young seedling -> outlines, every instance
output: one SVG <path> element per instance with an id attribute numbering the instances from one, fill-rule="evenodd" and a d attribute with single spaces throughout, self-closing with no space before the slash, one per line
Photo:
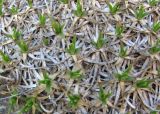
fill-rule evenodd
<path id="1" fill-rule="evenodd" d="M 79 48 L 76 47 L 76 36 L 74 36 L 72 40 L 72 42 L 67 49 L 67 51 L 70 55 L 74 55 L 78 53 L 79 52 Z"/>
<path id="2" fill-rule="evenodd" d="M 15 41 L 19 40 L 21 36 L 21 32 L 15 28 L 13 28 L 13 30 L 11 31 L 13 31 L 11 35 L 6 35 L 11 38 Z"/>
<path id="3" fill-rule="evenodd" d="M 81 3 L 80 5 L 80 0 L 77 0 L 77 8 L 74 12 L 74 14 L 78 17 L 83 17 L 85 15 L 85 11 L 84 13 Z"/>
<path id="4" fill-rule="evenodd" d="M 76 108 L 77 107 L 80 100 L 80 95 L 78 94 L 69 94 L 68 96 L 69 102 L 69 106 L 72 108 Z"/>
<path id="5" fill-rule="evenodd" d="M 152 6 L 156 6 L 158 4 L 159 0 L 148 0 L 149 5 Z"/>
<path id="6" fill-rule="evenodd" d="M 122 37 L 122 32 L 123 34 L 124 30 L 123 26 L 119 25 L 116 25 L 115 33 L 118 38 L 121 37 Z"/>
<path id="7" fill-rule="evenodd" d="M 127 47 L 126 50 L 123 44 L 121 44 L 120 47 L 119 55 L 122 59 L 123 58 L 127 56 Z"/>
<path id="8" fill-rule="evenodd" d="M 69 71 L 69 75 L 71 79 L 78 79 L 82 78 L 82 74 L 80 70 L 77 70 L 73 71 Z"/>
<path id="9" fill-rule="evenodd" d="M 152 26 L 152 29 L 155 33 L 159 31 L 160 29 L 160 22 L 154 22 Z"/>
<path id="10" fill-rule="evenodd" d="M 44 27 L 46 23 L 46 19 L 45 15 L 41 14 L 39 16 L 39 22 L 41 27 Z"/>
<path id="11" fill-rule="evenodd" d="M 49 93 L 51 92 L 52 86 L 52 80 L 53 79 L 49 78 L 49 76 L 47 72 L 43 72 L 43 75 L 44 79 L 39 81 L 40 84 L 45 84 L 46 88 L 46 92 Z"/>
<path id="12" fill-rule="evenodd" d="M 105 93 L 104 89 L 101 87 L 100 86 L 99 96 L 99 100 L 104 104 L 106 104 L 107 99 L 111 96 L 111 93 Z"/>
<path id="13" fill-rule="evenodd" d="M 152 54 L 152 55 L 160 52 L 160 41 L 158 39 L 157 42 L 149 49 L 149 53 Z"/>
<path id="14" fill-rule="evenodd" d="M 48 38 L 44 38 L 43 40 L 43 44 L 46 46 L 50 45 L 49 44 L 49 39 Z"/>
<path id="15" fill-rule="evenodd" d="M 19 113 L 19 114 L 23 114 L 28 112 L 34 107 L 36 107 L 37 110 L 38 105 L 36 101 L 36 98 L 34 97 L 27 97 L 25 101 L 26 101 L 26 103 L 22 108 Z"/>
<path id="16" fill-rule="evenodd" d="M 131 65 L 126 69 L 126 70 L 121 73 L 119 73 L 115 74 L 115 77 L 120 81 L 131 81 L 133 78 L 129 76 L 129 74 L 132 68 Z"/>
<path id="17" fill-rule="evenodd" d="M 63 35 L 63 29 L 64 25 L 61 25 L 58 21 L 52 20 L 52 28 L 53 28 L 56 35 Z"/>
<path id="18" fill-rule="evenodd" d="M 8 55 L 4 53 L 0 50 L 0 56 L 2 57 L 2 61 L 6 63 L 9 63 L 11 61 Z"/>
<path id="19" fill-rule="evenodd" d="M 143 80 L 137 80 L 136 83 L 136 87 L 139 88 L 148 88 L 150 83 L 151 83 L 151 81 L 146 79 L 141 79 Z"/>
<path id="20" fill-rule="evenodd" d="M 12 6 L 12 9 L 11 7 L 10 12 L 12 15 L 16 15 L 18 12 L 18 8 L 14 6 Z"/>
<path id="21" fill-rule="evenodd" d="M 106 42 L 106 39 L 105 39 L 103 34 L 100 32 L 99 35 L 98 39 L 95 43 L 95 41 L 92 41 L 92 44 L 98 49 L 102 48 Z"/>
<path id="22" fill-rule="evenodd" d="M 140 20 L 144 18 L 144 17 L 148 15 L 148 14 L 149 13 L 145 12 L 144 6 L 141 5 L 135 12 L 135 14 L 134 14 L 137 19 Z"/>
<path id="23" fill-rule="evenodd" d="M 16 42 L 20 49 L 22 53 L 27 53 L 29 49 L 28 45 L 27 44 L 24 40 L 20 40 Z"/>
<path id="24" fill-rule="evenodd" d="M 68 4 L 69 0 L 58 0 L 64 4 Z"/>
<path id="25" fill-rule="evenodd" d="M 12 111 L 13 109 L 16 105 L 18 99 L 17 94 L 18 94 L 16 90 L 14 90 L 10 99 L 9 100 L 9 107 L 8 114 L 9 114 L 11 113 L 11 109 Z"/>
<path id="26" fill-rule="evenodd" d="M 28 4 L 30 8 L 33 6 L 33 0 L 27 0 Z"/>
<path id="27" fill-rule="evenodd" d="M 120 10 L 120 7 L 118 3 L 113 4 L 111 3 L 108 4 L 109 8 L 111 14 L 114 15 Z"/>
<path id="28" fill-rule="evenodd" d="M 0 0 L 0 16 L 4 15 L 3 14 L 2 8 L 3 6 L 4 0 Z"/>

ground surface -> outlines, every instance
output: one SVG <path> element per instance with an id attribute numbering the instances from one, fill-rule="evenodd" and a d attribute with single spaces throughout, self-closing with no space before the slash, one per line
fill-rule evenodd
<path id="1" fill-rule="evenodd" d="M 6 0 L 3 7 L 4 16 L 0 17 L 0 50 L 9 56 L 11 63 L 4 63 L 0 57 L 0 113 L 6 114 L 9 106 L 8 101 L 12 96 L 12 92 L 15 88 L 18 93 L 17 95 L 19 100 L 17 101 L 16 106 L 12 112 L 17 114 L 26 102 L 23 98 L 30 96 L 36 96 L 37 102 L 39 104 L 42 111 L 38 113 L 69 114 L 121 114 L 125 113 L 148 114 L 152 111 L 158 111 L 160 108 L 160 81 L 158 72 L 160 61 L 160 57 L 158 53 L 150 55 L 149 50 L 156 41 L 160 35 L 160 31 L 152 34 L 151 27 L 154 22 L 160 20 L 160 4 L 151 8 L 146 1 L 136 2 L 131 1 L 120 3 L 120 10 L 114 15 L 111 14 L 106 1 L 102 0 L 81 0 L 85 14 L 82 18 L 75 16 L 74 11 L 76 8 L 76 1 L 70 0 L 68 5 L 60 3 L 56 0 L 33 0 L 33 6 L 30 8 L 26 0 Z M 15 41 L 6 35 L 11 34 L 14 27 L 18 30 L 22 32 L 22 37 L 29 47 L 29 51 L 22 54 Z M 64 34 L 65 38 L 60 38 L 52 28 L 50 18 L 57 20 L 59 23 L 64 24 Z M 48 72 L 49 76 L 52 80 L 52 90 L 48 95 L 45 91 L 45 86 L 38 82 L 44 78 L 42 74 L 44 71 Z M 80 99 L 77 109 L 72 109 L 68 104 L 68 92 L 74 93 L 80 95 Z M 134 80 L 129 81 L 121 81 L 116 78 L 115 74 L 125 71 L 130 65 L 131 67 L 129 74 Z M 149 15 L 145 16 L 141 21 L 137 21 L 134 15 L 134 11 L 141 5 L 143 5 L 145 10 Z M 75 55 L 70 55 L 66 50 L 72 41 L 73 35 L 76 35 L 76 47 L 79 48 L 79 52 Z M 92 42 L 97 40 L 100 32 L 104 33 L 104 37 L 107 42 L 98 50 Z M 99 87 L 103 87 L 104 91 L 111 94 L 105 105 L 99 100 Z M 71 79 L 68 75 L 68 71 L 78 69 L 79 69 L 83 75 L 81 79 L 75 80 Z M 135 86 L 136 80 L 140 80 L 145 79 L 150 80 L 149 86 L 146 88 L 136 88 Z M 120 39 L 115 34 L 115 29 L 116 25 L 121 25 L 125 28 Z M 40 27 L 38 15 L 43 14 L 47 17 L 45 27 Z M 119 57 L 120 45 L 127 49 L 127 53 L 125 57 Z M 19 7 L 18 14 L 12 15 L 9 10 L 13 6 Z M 47 37 L 49 41 L 49 45 L 45 46 L 42 41 Z"/>

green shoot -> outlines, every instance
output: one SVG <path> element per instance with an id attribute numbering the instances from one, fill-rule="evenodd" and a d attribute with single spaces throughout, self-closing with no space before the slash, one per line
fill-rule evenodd
<path id="1" fill-rule="evenodd" d="M 143 19 L 143 18 L 149 14 L 146 12 L 145 12 L 144 6 L 141 5 L 135 12 L 135 17 L 139 20 Z"/>
<path id="2" fill-rule="evenodd" d="M 72 42 L 69 46 L 67 50 L 68 53 L 72 55 L 74 55 L 78 53 L 79 52 L 79 48 L 76 48 L 76 36 L 74 36 L 72 40 Z"/>
<path id="3" fill-rule="evenodd" d="M 52 28 L 53 28 L 56 35 L 63 35 L 63 29 L 64 25 L 61 25 L 58 21 L 52 20 Z"/>
<path id="4" fill-rule="evenodd" d="M 27 0 L 28 4 L 30 8 L 33 6 L 33 0 Z"/>
<path id="5" fill-rule="evenodd" d="M 136 87 L 139 88 L 148 88 L 151 81 L 146 79 L 141 79 L 143 80 L 137 80 L 136 83 Z"/>
<path id="6" fill-rule="evenodd" d="M 33 108 L 31 107 L 36 107 L 37 106 L 36 102 L 36 98 L 34 97 L 29 97 L 26 99 L 26 103 L 22 108 L 19 114 L 23 114 L 28 112 Z"/>
<path id="7" fill-rule="evenodd" d="M 157 42 L 149 49 L 149 53 L 152 54 L 152 55 L 160 52 L 160 43 L 158 39 Z"/>
<path id="8" fill-rule="evenodd" d="M 27 53 L 29 49 L 27 43 L 23 40 L 19 40 L 21 41 L 16 42 L 20 49 L 22 53 Z"/>
<path id="9" fill-rule="evenodd" d="M 39 81 L 40 84 L 45 84 L 46 88 L 46 92 L 49 93 L 51 91 L 52 87 L 52 80 L 53 79 L 49 78 L 49 76 L 47 72 L 44 72 L 43 75 L 44 79 Z"/>
<path id="10" fill-rule="evenodd" d="M 70 71 L 69 74 L 70 78 L 73 79 L 78 79 L 82 78 L 82 75 L 80 70 L 76 70 L 74 71 Z"/>
<path id="11" fill-rule="evenodd" d="M 4 53 L 1 51 L 0 50 L 0 55 L 2 58 L 3 62 L 8 63 L 11 61 L 8 55 Z"/>
<path id="12" fill-rule="evenodd" d="M 122 59 L 123 58 L 127 56 L 127 49 L 125 49 L 124 45 L 121 44 L 120 47 L 119 55 Z"/>
<path id="13" fill-rule="evenodd" d="M 14 6 L 12 6 L 12 9 L 11 7 L 10 12 L 12 15 L 16 15 L 18 12 L 18 8 Z"/>
<path id="14" fill-rule="evenodd" d="M 58 0 L 64 4 L 68 4 L 69 0 Z"/>
<path id="15" fill-rule="evenodd" d="M 160 22 L 154 22 L 152 26 L 152 30 L 155 32 L 158 32 L 160 29 Z"/>
<path id="16" fill-rule="evenodd" d="M 3 6 L 4 0 L 0 0 L 0 16 L 4 15 L 3 14 L 2 8 Z"/>
<path id="17" fill-rule="evenodd" d="M 44 27 L 46 23 L 46 19 L 45 15 L 41 15 L 40 13 L 39 18 L 39 22 L 41 27 Z"/>
<path id="18" fill-rule="evenodd" d="M 68 96 L 69 102 L 69 106 L 73 108 L 76 108 L 77 107 L 80 100 L 80 95 L 76 94 L 69 94 Z"/>
<path id="19" fill-rule="evenodd" d="M 158 4 L 159 0 L 148 0 L 149 5 L 152 6 L 156 6 Z"/>
<path id="20" fill-rule="evenodd" d="M 74 14 L 78 17 L 83 17 L 85 15 L 85 11 L 84 13 L 81 3 L 80 5 L 80 0 L 77 0 L 77 8 L 74 12 Z"/>
<path id="21" fill-rule="evenodd" d="M 105 93 L 104 89 L 101 87 L 100 86 L 99 96 L 99 100 L 104 104 L 106 104 L 107 99 L 111 96 L 111 93 Z"/>
<path id="22" fill-rule="evenodd" d="M 156 111 L 151 111 L 150 114 L 158 114 L 158 112 Z"/>
<path id="23" fill-rule="evenodd" d="M 111 3 L 108 4 L 109 8 L 111 14 L 114 15 L 120 10 L 120 7 L 118 3 L 113 4 Z"/>
<path id="24" fill-rule="evenodd" d="M 16 41 L 20 39 L 21 35 L 21 32 L 18 30 L 14 28 L 13 28 L 12 32 L 13 31 L 11 35 L 8 35 L 9 37 Z"/>
<path id="25" fill-rule="evenodd" d="M 133 78 L 129 76 L 129 74 L 131 70 L 132 67 L 130 65 L 126 70 L 121 73 L 119 73 L 115 74 L 115 77 L 120 81 L 131 81 L 132 79 Z"/>
<path id="26" fill-rule="evenodd" d="M 160 52 L 160 46 L 155 46 L 157 45 L 154 46 L 149 49 L 149 53 L 151 54 L 155 54 Z"/>
<path id="27" fill-rule="evenodd" d="M 94 41 L 91 43 L 98 49 L 99 49 L 103 47 L 106 42 L 106 41 L 103 34 L 100 32 L 99 35 L 98 40 L 96 42 Z"/>
<path id="28" fill-rule="evenodd" d="M 12 94 L 12 96 L 9 100 L 9 109 L 8 114 L 10 114 L 12 109 L 14 108 L 14 105 L 15 107 L 18 99 L 17 96 L 17 91 L 15 89 Z"/>
<path id="29" fill-rule="evenodd" d="M 46 46 L 50 45 L 49 44 L 49 39 L 48 38 L 44 38 L 43 40 L 43 44 Z"/>
<path id="30" fill-rule="evenodd" d="M 116 28 L 115 33 L 117 37 L 122 37 L 122 32 L 123 34 L 124 30 L 123 26 L 117 25 L 116 24 Z"/>

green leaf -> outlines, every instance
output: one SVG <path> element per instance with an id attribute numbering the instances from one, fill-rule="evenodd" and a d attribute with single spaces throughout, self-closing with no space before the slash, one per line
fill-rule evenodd
<path id="1" fill-rule="evenodd" d="M 52 28 L 53 28 L 56 35 L 63 35 L 63 29 L 64 25 L 61 25 L 58 21 L 52 20 Z"/>
<path id="2" fill-rule="evenodd" d="M 101 87 L 100 86 L 99 96 L 99 100 L 104 104 L 106 104 L 107 99 L 113 94 L 109 93 L 105 93 L 104 89 Z"/>
<path id="3" fill-rule="evenodd" d="M 34 97 L 29 97 L 26 99 L 26 103 L 22 108 L 20 112 L 20 114 L 23 113 L 21 114 L 28 112 L 32 109 L 32 105 L 33 107 L 36 103 L 36 98 Z"/>
<path id="4" fill-rule="evenodd" d="M 80 5 L 80 0 L 77 0 L 77 8 L 74 12 L 74 14 L 78 17 L 83 17 L 85 15 L 85 11 L 84 13 L 81 3 Z"/>
<path id="5" fill-rule="evenodd" d="M 8 114 L 10 114 L 12 109 L 16 106 L 17 100 L 18 99 L 17 96 L 18 93 L 17 90 L 14 90 L 11 95 L 12 95 L 10 99 L 9 100 L 9 107 Z"/>
<path id="6" fill-rule="evenodd" d="M 151 83 L 151 81 L 146 79 L 141 79 L 143 80 L 137 80 L 136 83 L 136 87 L 139 88 L 148 88 L 150 83 Z"/>
<path id="7" fill-rule="evenodd" d="M 116 28 L 115 33 L 117 37 L 122 37 L 122 32 L 123 34 L 124 30 L 123 26 L 119 25 L 116 25 Z"/>
<path id="8" fill-rule="evenodd" d="M 2 58 L 3 62 L 8 63 L 11 61 L 8 55 L 4 53 L 0 50 L 0 55 Z"/>
<path id="9" fill-rule="evenodd" d="M 112 15 L 115 15 L 120 9 L 119 3 L 115 3 L 115 4 L 110 3 L 108 4 L 110 12 Z"/>
<path id="10" fill-rule="evenodd" d="M 49 44 L 49 39 L 48 38 L 44 38 L 43 40 L 43 44 L 46 46 L 50 45 Z"/>
<path id="11" fill-rule="evenodd" d="M 160 29 L 160 22 L 154 22 L 152 26 L 152 30 L 155 32 L 158 32 Z"/>
<path id="12" fill-rule="evenodd" d="M 29 49 L 27 44 L 24 40 L 20 40 L 16 42 L 20 49 L 22 53 L 27 53 Z"/>
<path id="13" fill-rule="evenodd" d="M 121 44 L 120 47 L 119 55 L 122 59 L 123 58 L 127 56 L 127 49 L 125 49 L 124 45 Z"/>
<path id="14" fill-rule="evenodd" d="M 73 55 L 77 54 L 79 52 L 79 48 L 76 48 L 76 36 L 74 36 L 72 42 L 69 46 L 66 51 L 70 54 Z"/>
<path id="15" fill-rule="evenodd" d="M 0 16 L 4 15 L 3 14 L 3 11 L 2 11 L 4 0 L 0 0 Z"/>
<path id="16" fill-rule="evenodd" d="M 94 41 L 91 43 L 98 49 L 99 49 L 103 47 L 106 42 L 106 39 L 105 39 L 103 34 L 100 32 L 99 35 L 98 40 L 96 42 Z"/>
<path id="17" fill-rule="evenodd" d="M 73 79 L 78 79 L 82 78 L 82 75 L 80 70 L 76 70 L 74 71 L 70 71 L 69 74 L 70 78 Z"/>
<path id="18" fill-rule="evenodd" d="M 27 0 L 28 4 L 30 8 L 33 6 L 33 0 Z"/>
<path id="19" fill-rule="evenodd" d="M 69 0 L 58 0 L 64 4 L 68 4 Z"/>
<path id="20" fill-rule="evenodd" d="M 69 101 L 69 106 L 73 107 L 71 108 L 76 108 L 78 104 L 78 103 L 80 100 L 80 95 L 76 94 L 70 94 L 68 95 Z"/>
<path id="21" fill-rule="evenodd" d="M 156 6 L 158 4 L 159 0 L 148 0 L 149 5 L 152 6 Z"/>
<path id="22" fill-rule="evenodd" d="M 121 73 L 119 73 L 115 74 L 115 77 L 120 81 L 132 81 L 133 79 L 133 78 L 129 76 L 129 74 L 132 68 L 130 64 L 127 69 Z"/>
<path id="23" fill-rule="evenodd" d="M 52 86 L 52 80 L 53 79 L 49 78 L 49 76 L 47 72 L 43 72 L 43 75 L 44 79 L 39 81 L 40 84 L 45 84 L 46 86 L 46 91 L 47 93 L 51 92 Z"/>
<path id="24" fill-rule="evenodd" d="M 44 27 L 46 23 L 46 19 L 45 15 L 40 14 L 39 17 L 39 22 L 41 27 Z"/>
<path id="25" fill-rule="evenodd" d="M 145 12 L 144 6 L 141 5 L 135 12 L 135 17 L 139 20 L 143 19 L 143 18 L 149 14 L 146 12 Z"/>
<path id="26" fill-rule="evenodd" d="M 18 12 L 18 7 L 12 6 L 11 10 L 10 8 L 10 12 L 12 15 L 16 15 Z"/>
<path id="27" fill-rule="evenodd" d="M 21 35 L 22 35 L 20 31 L 14 28 L 13 27 L 13 31 L 12 35 L 9 35 L 12 39 L 16 41 L 20 39 Z"/>
<path id="28" fill-rule="evenodd" d="M 154 45 L 149 49 L 149 53 L 152 54 L 156 54 L 160 52 L 160 40 L 158 39 Z"/>

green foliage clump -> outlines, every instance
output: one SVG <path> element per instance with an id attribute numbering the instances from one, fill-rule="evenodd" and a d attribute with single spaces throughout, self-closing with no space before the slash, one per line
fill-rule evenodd
<path id="1" fill-rule="evenodd" d="M 45 84 L 46 88 L 46 92 L 48 93 L 51 92 L 52 86 L 52 80 L 49 76 L 47 72 L 43 72 L 43 75 L 44 79 L 39 81 L 40 84 Z"/>
<path id="2" fill-rule="evenodd" d="M 80 0 L 77 0 L 77 8 L 74 12 L 74 14 L 78 17 L 83 17 L 85 15 L 85 11 L 84 13 L 81 3 L 80 5 Z"/>
<path id="3" fill-rule="evenodd" d="M 76 36 L 74 36 L 72 40 L 72 42 L 67 49 L 67 52 L 72 55 L 74 55 L 78 53 L 79 52 L 79 48 L 76 47 Z"/>
<path id="4" fill-rule="evenodd" d="M 39 17 L 39 22 L 41 27 L 44 27 L 46 23 L 46 16 L 42 14 L 40 14 Z"/>
<path id="5" fill-rule="evenodd" d="M 105 44 L 107 42 L 105 38 L 104 39 L 104 35 L 100 32 L 98 38 L 98 40 L 96 41 L 92 41 L 92 44 L 98 49 L 102 48 Z"/>
<path id="6" fill-rule="evenodd" d="M 144 6 L 140 5 L 142 6 L 138 6 L 140 7 L 135 11 L 135 17 L 139 20 L 143 19 L 144 17 L 148 15 L 149 14 L 145 11 Z"/>
<path id="7" fill-rule="evenodd" d="M 2 57 L 2 61 L 6 63 L 9 63 L 11 61 L 9 56 L 8 55 L 4 53 L 0 50 L 0 56 Z"/>
<path id="8" fill-rule="evenodd" d="M 99 96 L 99 100 L 104 104 L 106 104 L 107 99 L 113 94 L 109 93 L 105 93 L 104 89 L 101 87 L 100 86 Z"/>
<path id="9" fill-rule="evenodd" d="M 72 108 L 76 108 L 77 107 L 81 97 L 80 96 L 79 94 L 71 94 L 71 92 L 68 96 L 69 102 L 69 106 Z"/>
<path id="10" fill-rule="evenodd" d="M 108 4 L 110 12 L 112 15 L 115 15 L 120 9 L 119 3 L 115 3 L 115 4 L 110 3 Z"/>
<path id="11" fill-rule="evenodd" d="M 151 83 L 151 81 L 146 79 L 141 79 L 143 80 L 137 80 L 136 83 L 136 87 L 139 88 L 148 88 L 150 83 Z"/>
<path id="12" fill-rule="evenodd" d="M 129 74 L 132 68 L 130 64 L 127 69 L 121 73 L 119 73 L 115 74 L 115 77 L 120 81 L 132 81 L 133 79 Z"/>

